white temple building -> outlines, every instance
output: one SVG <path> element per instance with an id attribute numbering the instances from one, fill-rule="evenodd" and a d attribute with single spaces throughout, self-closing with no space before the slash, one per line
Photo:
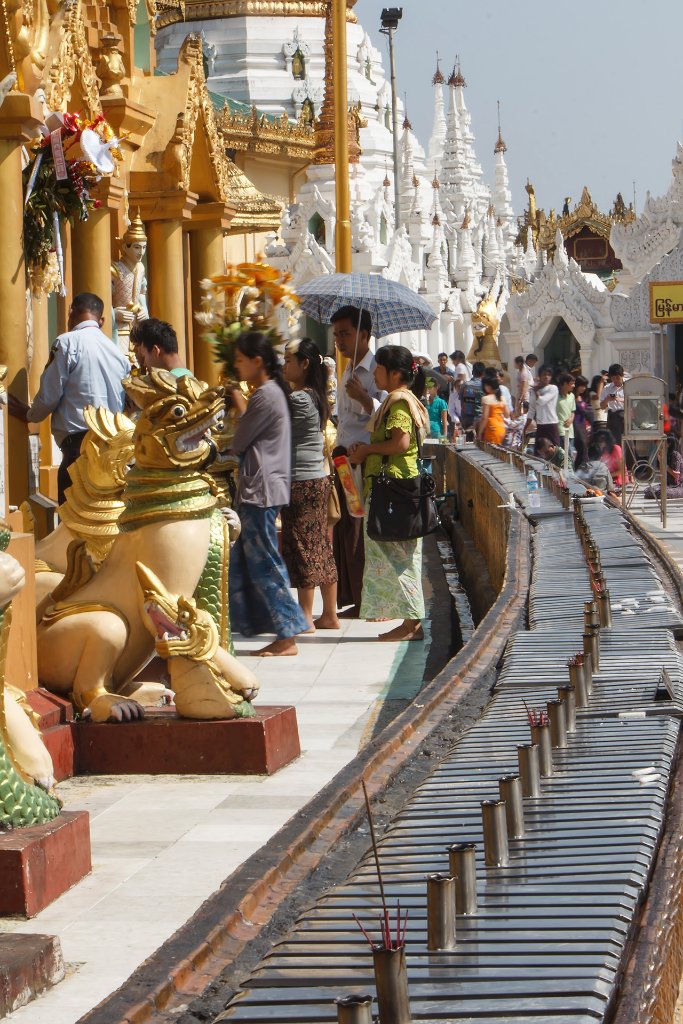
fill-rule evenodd
<path id="1" fill-rule="evenodd" d="M 458 66 L 446 79 L 438 65 L 433 78 L 433 126 L 423 148 L 402 108 L 399 147 L 398 218 L 394 206 L 391 91 L 380 53 L 352 13 L 355 0 L 348 0 L 347 75 L 352 122 L 349 147 L 353 268 L 383 274 L 420 292 L 438 316 L 431 331 L 402 335 L 400 341 L 435 358 L 439 351 L 471 350 L 478 304 L 491 296 L 496 301 L 501 328 L 498 344 L 501 361 L 510 365 L 515 355 L 533 351 L 544 361 L 579 368 L 588 377 L 618 360 L 631 372 L 657 370 L 674 379 L 674 364 L 683 366 L 683 337 L 671 327 L 667 368 L 648 320 L 647 287 L 649 279 L 683 279 L 680 235 L 683 228 L 683 149 L 677 152 L 671 189 L 661 200 L 648 199 L 638 219 L 619 197 L 609 216 L 598 212 L 587 189 L 572 211 L 567 200 L 560 218 L 536 209 L 533 188 L 528 184 L 529 208 L 518 221 L 513 210 L 506 163 L 506 146 L 498 128 L 494 182 L 485 183 L 466 100 L 466 82 Z M 189 31 L 202 33 L 210 90 L 234 109 L 315 124 L 315 152 L 283 172 L 276 145 L 234 157 L 259 189 L 278 198 L 284 209 L 279 233 L 263 236 L 259 243 L 268 261 L 292 273 L 294 286 L 335 269 L 335 171 L 332 147 L 331 34 L 324 18 L 326 6 L 313 0 L 246 6 L 233 0 L 186 0 L 184 18 L 166 13 L 157 36 L 158 63 L 162 72 L 174 70 L 180 48 Z M 305 328 L 324 348 L 328 332 L 309 321 Z"/>
<path id="2" fill-rule="evenodd" d="M 513 242 L 517 231 L 508 182 L 504 143 L 500 135 L 496 147 L 496 174 L 492 188 L 484 183 L 460 69 L 455 69 L 447 81 L 438 67 L 433 79 L 434 119 L 432 135 L 424 149 L 401 110 L 398 231 L 395 227 L 391 93 L 381 56 L 360 24 L 347 22 L 348 95 L 358 132 L 359 155 L 350 150 L 353 269 L 381 273 L 419 290 L 439 316 L 431 330 L 401 336 L 401 342 L 436 359 L 438 352 L 461 348 L 468 352 L 472 343 L 472 315 L 481 299 L 494 292 L 502 316 L 507 298 L 507 271 L 522 259 Z M 282 196 L 285 206 L 280 233 L 266 241 L 265 252 L 268 261 L 292 273 L 294 286 L 334 269 L 335 204 L 334 161 L 326 130 L 326 53 L 331 43 L 319 5 L 311 16 L 250 14 L 192 20 L 192 7 L 205 11 L 207 5 L 188 2 L 184 21 L 161 28 L 157 38 L 159 68 L 172 71 L 187 31 L 202 31 L 211 91 L 271 115 L 315 116 L 322 143 L 315 159 L 298 178 L 293 196 Z M 322 343 L 326 335 L 309 322 L 306 329 Z M 254 184 L 266 192 L 263 179 L 253 175 Z"/>

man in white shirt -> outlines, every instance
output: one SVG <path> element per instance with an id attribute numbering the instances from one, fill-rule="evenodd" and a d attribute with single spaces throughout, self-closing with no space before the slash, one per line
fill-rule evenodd
<path id="1" fill-rule="evenodd" d="M 450 357 L 454 367 L 453 371 L 455 380 L 459 380 L 463 383 L 471 379 L 472 374 L 471 370 L 466 361 L 465 353 L 460 350 L 455 350 Z"/>
<path id="2" fill-rule="evenodd" d="M 600 407 L 607 410 L 607 429 L 611 431 L 617 444 L 621 445 L 624 428 L 624 392 L 623 387 L 626 376 L 622 365 L 614 363 L 608 368 L 609 382 L 603 387 Z"/>
<path id="3" fill-rule="evenodd" d="M 369 420 L 386 395 L 377 388 L 374 377 L 375 361 L 369 346 L 372 330 L 372 322 L 369 312 L 350 306 L 339 309 L 331 318 L 335 343 L 338 352 L 348 360 L 339 384 L 337 400 L 337 454 L 345 454 L 354 443 L 369 443 Z M 360 609 L 364 563 L 363 519 L 352 517 L 349 513 L 341 482 L 334 476 L 342 515 L 333 532 L 333 549 L 338 572 L 338 607 L 352 606 L 339 614 L 347 618 L 358 618 Z"/>
<path id="4" fill-rule="evenodd" d="M 510 390 L 504 383 L 505 375 L 503 369 L 496 370 L 501 395 L 507 406 L 507 411 L 506 415 L 509 419 L 513 415 L 514 407 Z"/>
<path id="5" fill-rule="evenodd" d="M 536 437 L 534 451 L 537 455 L 539 451 L 539 443 L 542 438 L 547 438 L 556 446 L 560 446 L 559 422 L 556 409 L 559 393 L 558 389 L 552 382 L 553 373 L 551 366 L 545 365 L 539 369 L 539 383 L 533 387 L 532 392 L 534 399 L 533 407 L 536 424 Z"/>
<path id="6" fill-rule="evenodd" d="M 518 414 L 522 402 L 528 402 L 530 399 L 530 394 L 534 384 L 534 376 L 531 368 L 523 356 L 519 355 L 514 359 L 515 369 L 515 393 L 516 407 Z M 536 359 L 532 356 L 527 358 Z"/>

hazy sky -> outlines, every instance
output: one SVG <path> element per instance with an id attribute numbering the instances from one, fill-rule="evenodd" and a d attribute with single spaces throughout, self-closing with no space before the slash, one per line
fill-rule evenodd
<path id="1" fill-rule="evenodd" d="M 496 99 L 501 100 L 501 117 L 515 213 L 519 214 L 526 205 L 524 186 L 528 177 L 534 184 L 539 207 L 561 211 L 564 195 L 577 201 L 585 183 L 602 210 L 608 209 L 619 190 L 628 204 L 636 181 L 637 208 L 640 212 L 647 189 L 656 197 L 668 189 L 677 139 L 683 140 L 683 0 L 523 0 L 403 0 L 403 18 L 395 35 L 398 91 L 407 94 L 408 111 L 413 127 L 425 148 L 431 132 L 433 105 L 432 77 L 438 48 L 446 78 L 458 53 L 467 83 L 466 95 L 479 157 L 487 182 L 493 183 L 493 149 L 497 135 Z M 357 0 L 356 14 L 384 55 L 388 75 L 388 41 L 378 33 L 382 0 Z"/>

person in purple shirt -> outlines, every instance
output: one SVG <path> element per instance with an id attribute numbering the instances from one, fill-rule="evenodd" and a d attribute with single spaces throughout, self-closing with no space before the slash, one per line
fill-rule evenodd
<path id="1" fill-rule="evenodd" d="M 288 573 L 278 549 L 276 522 L 281 507 L 289 503 L 291 478 L 291 420 L 289 402 L 290 389 L 284 378 L 271 342 L 263 333 L 253 331 L 241 334 L 236 343 L 235 368 L 240 379 L 252 387 L 248 403 L 237 386 L 227 389 L 239 418 L 230 450 L 240 458 L 237 508 L 242 528 L 232 550 L 229 567 L 229 603 L 233 628 L 247 637 L 263 633 L 275 633 L 276 639 L 264 648 L 251 653 L 255 656 L 285 656 L 298 654 L 295 636 L 309 630 L 309 624 L 300 606 L 291 593 Z"/>

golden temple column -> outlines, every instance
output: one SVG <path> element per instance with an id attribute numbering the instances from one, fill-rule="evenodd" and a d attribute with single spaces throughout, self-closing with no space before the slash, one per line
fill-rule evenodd
<path id="1" fill-rule="evenodd" d="M 37 106 L 28 95 L 10 92 L 0 109 L 0 222 L 4 231 L 0 254 L 0 364 L 8 366 L 7 389 L 23 401 L 28 401 L 27 302 L 26 268 L 23 247 L 23 200 L 21 146 L 30 140 L 30 135 L 39 123 Z M 18 505 L 27 498 L 29 481 L 27 429 L 25 424 L 14 417 L 8 417 L 8 435 L 3 439 L 9 454 L 9 478 L 7 482 L 10 504 Z"/>
<path id="2" fill-rule="evenodd" d="M 334 107 L 335 114 L 334 133 L 336 212 L 335 246 L 336 268 L 337 272 L 352 272 L 352 237 L 350 217 L 349 162 L 348 139 L 348 98 L 347 85 L 346 0 L 331 0 L 332 8 Z"/>
<path id="3" fill-rule="evenodd" d="M 111 212 L 118 209 L 124 197 L 124 187 L 117 179 L 103 178 L 92 190 L 91 194 L 102 203 L 99 208 L 91 211 L 87 220 L 75 223 L 72 230 L 72 296 L 82 292 L 91 292 L 102 298 L 105 306 L 103 332 L 112 337 L 111 282 L 112 242 L 112 221 Z"/>
<path id="4" fill-rule="evenodd" d="M 72 260 L 73 292 L 69 298 L 83 292 L 90 292 L 99 296 L 105 304 L 103 330 L 110 338 L 112 333 L 111 306 L 111 243 L 110 212 L 106 207 L 91 212 L 87 221 L 75 223 L 72 231 L 73 251 Z"/>
<path id="5" fill-rule="evenodd" d="M 169 322 L 174 328 L 178 336 L 179 354 L 185 363 L 187 356 L 185 321 L 185 278 L 183 252 L 183 222 L 180 218 L 171 220 L 153 220 L 146 225 L 148 241 L 148 304 L 150 315 Z"/>
<path id="6" fill-rule="evenodd" d="M 230 214 L 226 206 L 218 203 L 201 204 L 195 209 L 190 226 L 190 269 L 192 313 L 201 310 L 202 293 L 199 283 L 202 279 L 225 273 L 224 230 L 228 226 Z M 192 344 L 195 377 L 212 384 L 217 384 L 222 365 L 214 361 L 212 346 L 203 339 L 201 327 L 193 321 Z"/>

